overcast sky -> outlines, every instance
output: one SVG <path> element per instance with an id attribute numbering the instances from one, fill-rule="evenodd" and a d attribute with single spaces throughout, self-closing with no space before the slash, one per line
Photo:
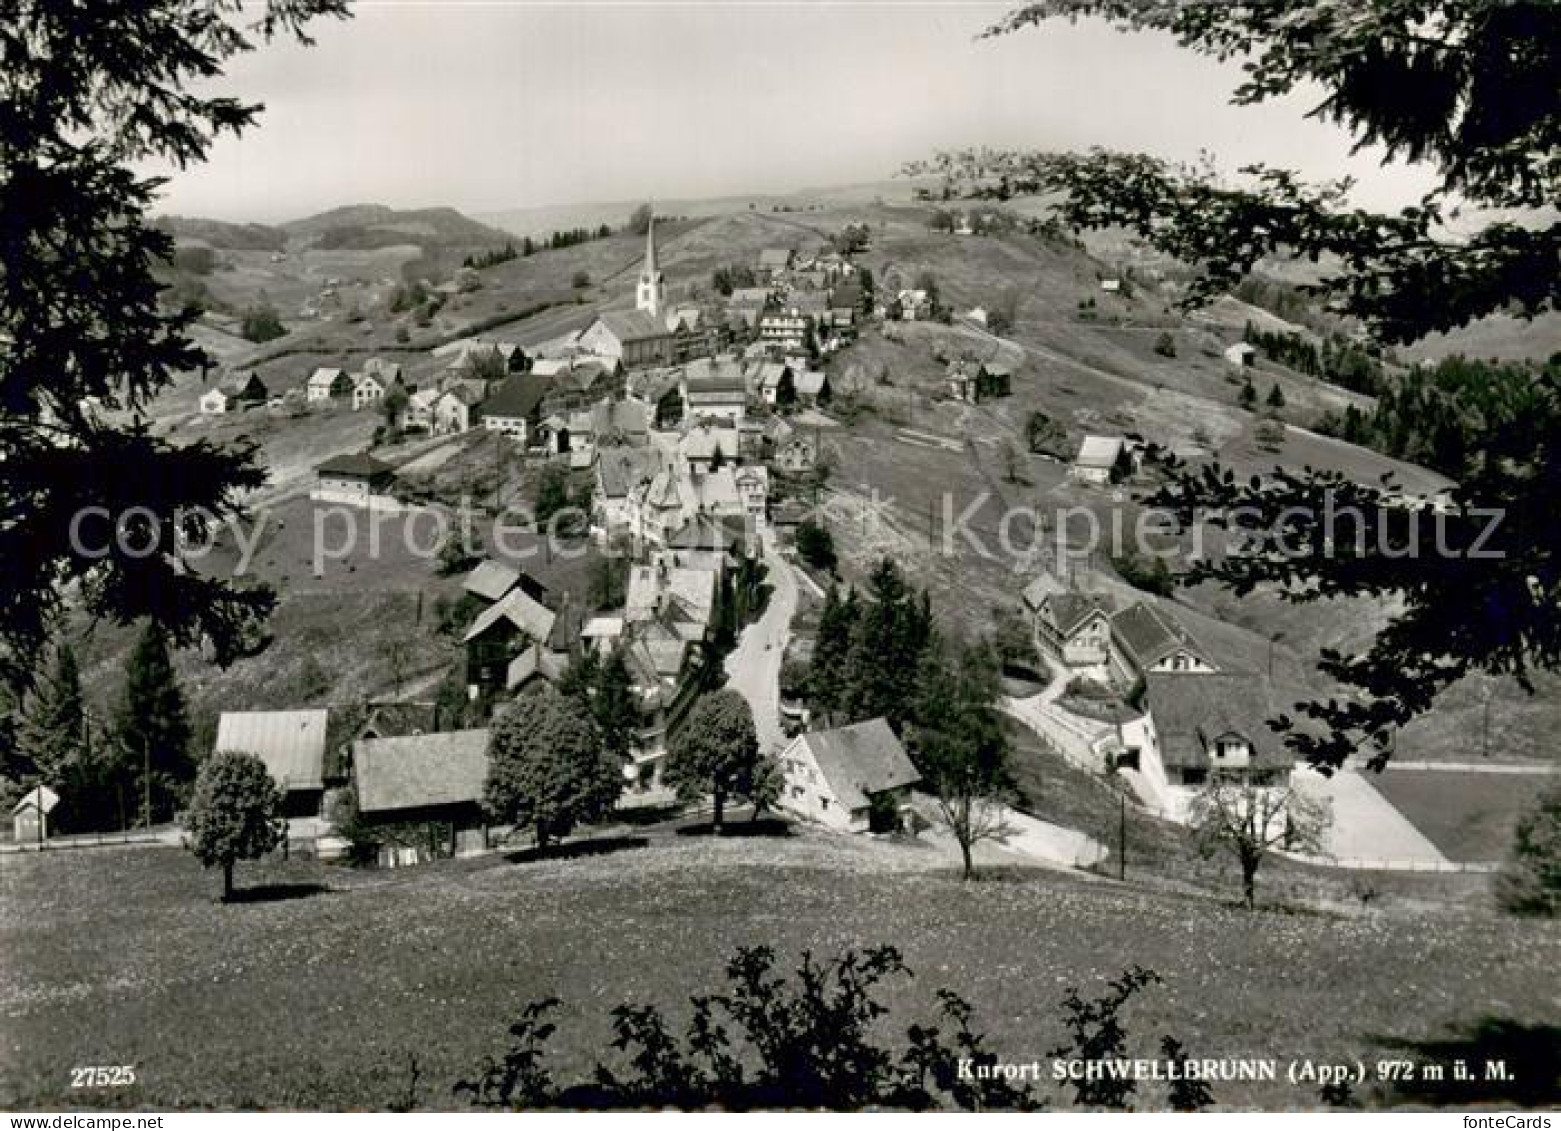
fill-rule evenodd
<path id="1" fill-rule="evenodd" d="M 1294 167 L 1316 177 L 1356 174 L 1361 204 L 1386 207 L 1418 197 L 1426 183 L 1415 169 L 1380 169 L 1373 154 L 1351 158 L 1344 133 L 1304 118 L 1315 96 L 1246 109 L 1227 105 L 1239 71 L 1179 49 L 1167 36 L 1118 34 L 1095 22 L 1050 25 L 997 40 L 972 39 L 1008 6 L 978 3 L 534 3 L 527 0 L 378 0 L 357 4 L 354 20 L 315 24 L 316 46 L 274 44 L 235 62 L 219 89 L 267 104 L 259 124 L 240 138 L 220 141 L 208 165 L 176 175 L 166 194 L 167 211 L 226 219 L 281 221 L 341 204 L 373 201 L 399 207 L 450 205 L 472 213 L 547 204 L 727 195 L 876 181 L 941 148 L 975 145 L 1074 148 L 1096 145 L 1187 159 L 1207 148 L 1228 168 L 1257 160 Z"/>

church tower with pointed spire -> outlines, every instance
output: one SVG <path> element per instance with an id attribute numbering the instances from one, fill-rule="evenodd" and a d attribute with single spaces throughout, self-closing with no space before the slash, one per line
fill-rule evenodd
<path id="1" fill-rule="evenodd" d="M 648 227 L 645 260 L 638 280 L 636 309 L 647 313 L 659 322 L 662 318 L 662 313 L 665 302 L 665 282 L 657 262 L 654 229 L 654 215 L 651 216 Z"/>

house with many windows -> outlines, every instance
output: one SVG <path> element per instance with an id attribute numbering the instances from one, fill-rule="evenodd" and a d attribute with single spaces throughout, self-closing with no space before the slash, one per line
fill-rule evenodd
<path id="1" fill-rule="evenodd" d="M 1239 781 L 1259 787 L 1287 787 L 1294 768 L 1294 755 L 1266 722 L 1281 711 L 1270 681 L 1261 673 L 1233 672 L 1218 673 L 1152 672 L 1145 677 L 1144 715 L 1121 726 L 1121 737 L 1130 758 L 1136 757 L 1140 773 L 1167 798 L 1173 811 L 1184 812 L 1192 797 L 1212 778 Z"/>
<path id="2" fill-rule="evenodd" d="M 847 832 L 889 832 L 899 828 L 914 785 L 921 777 L 886 721 L 881 717 L 837 729 L 799 733 L 779 756 L 784 782 L 778 806 L 805 819 Z"/>

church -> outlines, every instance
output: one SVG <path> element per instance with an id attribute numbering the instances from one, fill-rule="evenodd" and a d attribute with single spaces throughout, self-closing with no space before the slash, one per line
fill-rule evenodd
<path id="1" fill-rule="evenodd" d="M 595 320 L 578 336 L 577 345 L 581 350 L 603 357 L 616 358 L 625 369 L 678 365 L 692 357 L 706 356 L 714 346 L 709 339 L 709 330 L 698 307 L 687 307 L 669 311 L 666 306 L 666 283 L 657 261 L 654 221 L 653 217 L 648 226 L 645 258 L 637 285 L 635 310 L 599 312 Z"/>

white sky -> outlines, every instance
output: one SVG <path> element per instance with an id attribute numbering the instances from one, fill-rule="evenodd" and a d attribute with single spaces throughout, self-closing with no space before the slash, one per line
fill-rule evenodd
<path id="1" fill-rule="evenodd" d="M 1167 36 L 1118 34 L 1098 23 L 1048 25 L 993 41 L 972 39 L 1010 5 L 978 3 L 536 3 L 529 0 L 372 0 L 357 5 L 354 20 L 314 24 L 315 47 L 277 43 L 237 60 L 217 89 L 267 104 L 259 124 L 240 138 L 219 141 L 208 165 L 175 175 L 164 200 L 170 213 L 275 222 L 342 204 L 373 201 L 399 207 L 449 205 L 472 212 L 562 203 L 731 195 L 881 180 L 938 149 L 977 145 L 1061 148 L 1108 147 L 1190 159 L 1206 148 L 1228 169 L 1257 160 L 1297 168 L 1316 178 L 1356 174 L 1360 203 L 1380 208 L 1416 199 L 1429 183 L 1417 169 L 1380 168 L 1371 154 L 1350 159 L 1346 134 L 1303 117 L 1312 102 L 1302 97 L 1250 109 L 1227 105 L 1239 71 L 1179 49 Z"/>

